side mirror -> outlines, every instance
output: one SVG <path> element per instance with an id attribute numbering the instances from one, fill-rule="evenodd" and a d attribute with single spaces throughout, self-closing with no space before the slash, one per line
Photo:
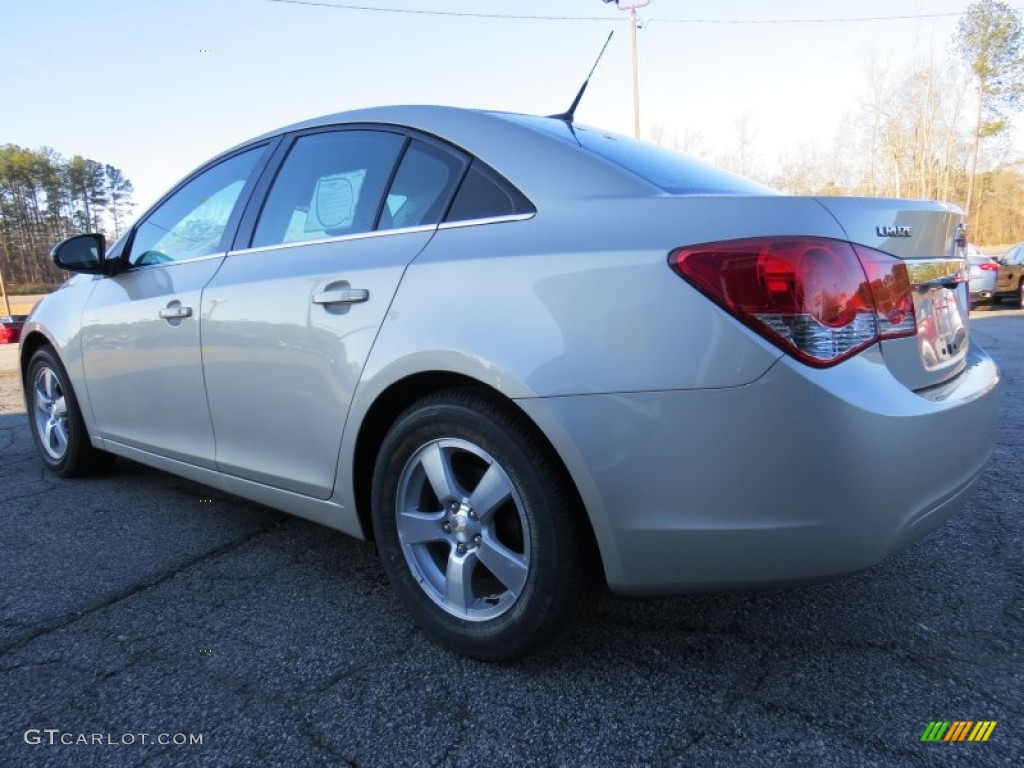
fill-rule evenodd
<path id="1" fill-rule="evenodd" d="M 101 274 L 105 272 L 105 237 L 101 234 L 91 233 L 70 237 L 52 248 L 51 255 L 55 264 L 61 269 L 73 272 L 96 274 Z"/>

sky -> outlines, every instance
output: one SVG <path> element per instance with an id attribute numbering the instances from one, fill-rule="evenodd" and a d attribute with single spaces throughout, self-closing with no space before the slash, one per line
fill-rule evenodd
<path id="1" fill-rule="evenodd" d="M 137 215 L 183 175 L 218 152 L 256 135 L 312 116 L 383 104 L 441 104 L 542 114 L 566 110 L 610 31 L 616 32 L 577 112 L 577 121 L 628 134 L 633 130 L 629 14 L 599 0 L 323 0 L 307 4 L 274 0 L 5 0 L 0 7 L 4 43 L 0 50 L 0 142 L 35 148 L 49 146 L 66 156 L 78 154 L 119 167 L 134 184 Z M 872 86 L 867 73 L 871 60 L 895 67 L 916 59 L 940 61 L 951 55 L 956 22 L 970 0 L 654 0 L 639 12 L 644 24 L 638 34 L 642 134 L 658 130 L 713 155 L 736 150 L 739 123 L 746 119 L 755 154 L 770 167 L 780 155 L 813 144 L 828 148 Z M 572 19 L 502 19 L 442 14 L 505 14 Z M 330 7 L 326 4 L 398 9 L 417 13 L 392 13 Z M 888 20 L 809 22 L 813 19 L 859 19 L 888 16 Z M 951 103 L 970 94 L 950 93 Z"/>

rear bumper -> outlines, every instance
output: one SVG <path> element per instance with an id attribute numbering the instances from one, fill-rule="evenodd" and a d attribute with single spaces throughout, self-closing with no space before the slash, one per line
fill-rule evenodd
<path id="1" fill-rule="evenodd" d="M 520 400 L 519 404 L 539 424 L 562 456 L 580 491 L 594 527 L 610 586 L 616 591 L 636 594 L 773 585 L 815 580 L 863 569 L 924 536 L 964 505 L 992 450 L 996 420 L 998 371 L 991 359 L 975 345 L 969 353 L 967 370 L 950 382 L 917 394 L 891 376 L 876 347 L 833 369 L 815 370 L 784 358 L 754 384 L 724 389 L 615 394 Z"/>
<path id="2" fill-rule="evenodd" d="M 970 299 L 973 301 L 986 300 L 992 298 L 996 290 L 997 284 L 996 274 L 992 272 L 987 272 L 978 270 L 976 275 L 973 269 L 969 279 Z"/>

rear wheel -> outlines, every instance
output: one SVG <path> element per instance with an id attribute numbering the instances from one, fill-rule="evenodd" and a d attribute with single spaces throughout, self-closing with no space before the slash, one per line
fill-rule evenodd
<path id="1" fill-rule="evenodd" d="M 587 591 L 586 541 L 576 500 L 554 458 L 512 410 L 473 390 L 455 390 L 426 398 L 408 409 L 393 425 L 382 444 L 374 474 L 372 515 L 375 537 L 388 578 L 417 623 L 436 640 L 459 653 L 485 660 L 509 659 L 534 650 L 551 641 L 570 624 Z"/>
<path id="2" fill-rule="evenodd" d="M 75 396 L 65 370 L 51 346 L 45 344 L 32 355 L 25 381 L 25 389 L 32 435 L 43 463 L 60 476 L 69 477 L 87 474 L 109 464 L 113 456 L 92 446 Z"/>
<path id="3" fill-rule="evenodd" d="M 1018 287 L 1018 308 L 1024 309 L 1024 279 L 1022 279 Z"/>

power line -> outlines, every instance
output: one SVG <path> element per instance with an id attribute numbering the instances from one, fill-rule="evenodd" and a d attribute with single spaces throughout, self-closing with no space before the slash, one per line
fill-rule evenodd
<path id="1" fill-rule="evenodd" d="M 292 5 L 316 7 L 340 10 L 429 16 L 511 20 L 607 22 L 616 20 L 614 16 L 565 16 L 493 13 L 396 8 L 346 3 L 319 2 L 315 0 L 267 0 L 271 2 Z M 947 18 L 962 16 L 964 12 L 945 12 L 939 13 L 880 16 L 825 18 L 730 19 L 678 18 L 649 17 L 646 21 L 675 24 L 736 25 L 758 24 L 765 25 L 849 23 Z M 1021 10 L 1020 6 L 1013 10 Z"/>
<path id="2" fill-rule="evenodd" d="M 721 25 L 736 25 L 755 24 L 770 25 L 793 24 L 818 24 L 908 20 L 930 19 L 961 16 L 964 12 L 947 12 L 942 13 L 886 16 L 800 19 L 793 18 L 787 19 L 689 19 L 655 18 L 650 20 L 665 23 Z"/>
<path id="3" fill-rule="evenodd" d="M 601 17 L 591 16 L 544 16 L 452 11 L 443 11 L 420 9 L 410 9 L 370 6 L 339 3 L 316 2 L 315 0 L 268 0 L 272 2 L 295 5 L 321 7 L 342 10 L 367 11 L 374 12 L 418 15 L 459 17 L 498 19 L 569 21 L 607 21 L 614 20 L 615 16 L 605 16 Z"/>

